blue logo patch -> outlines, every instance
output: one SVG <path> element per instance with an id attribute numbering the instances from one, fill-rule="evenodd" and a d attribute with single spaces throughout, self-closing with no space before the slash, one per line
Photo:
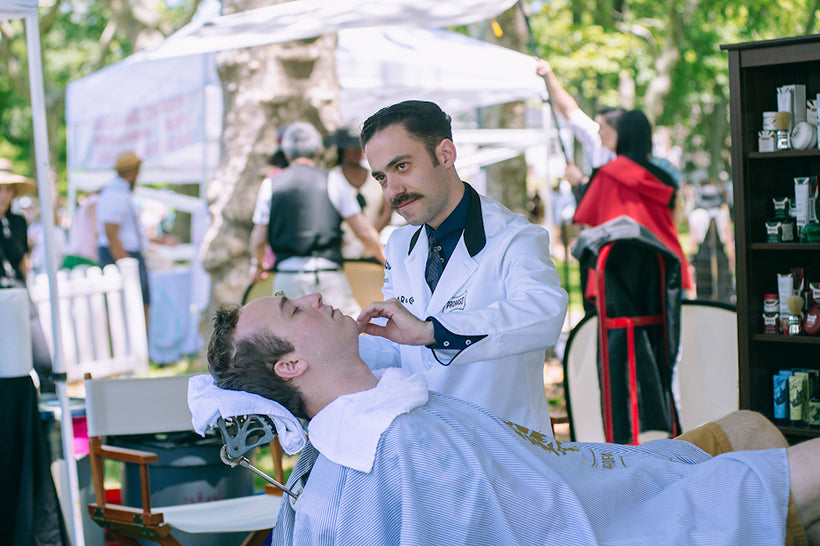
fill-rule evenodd
<path id="1" fill-rule="evenodd" d="M 451 299 L 445 304 L 443 308 L 443 312 L 446 312 L 458 310 L 464 310 L 466 301 L 466 293 L 464 293 Z"/>

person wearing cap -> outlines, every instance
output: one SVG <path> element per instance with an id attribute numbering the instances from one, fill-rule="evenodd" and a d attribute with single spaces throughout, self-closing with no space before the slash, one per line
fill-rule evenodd
<path id="1" fill-rule="evenodd" d="M 391 210 L 378 183 L 372 176 L 369 169 L 361 164 L 364 157 L 359 138 L 358 132 L 346 127 L 341 127 L 325 139 L 325 145 L 335 147 L 337 151 L 337 165 L 330 170 L 329 178 L 340 177 L 356 191 L 356 198 L 362 213 L 370 224 L 379 232 L 391 221 Z M 372 253 L 368 252 L 347 225 L 343 224 L 343 238 L 342 253 L 345 260 L 373 259 Z"/>
<path id="2" fill-rule="evenodd" d="M 139 211 L 133 198 L 133 194 L 140 171 L 142 161 L 133 151 L 126 151 L 117 157 L 115 168 L 117 176 L 102 188 L 96 207 L 96 220 L 98 236 L 98 254 L 100 268 L 124 258 L 131 257 L 138 259 L 142 294 L 145 309 L 146 325 L 149 317 L 150 295 L 147 268 L 143 252 L 148 248 L 148 237 L 140 218 Z"/>
<path id="3" fill-rule="evenodd" d="M 25 259 L 29 252 L 26 219 L 21 215 L 11 212 L 11 204 L 14 199 L 34 193 L 37 188 L 35 182 L 31 179 L 15 173 L 12 162 L 0 157 L 0 289 L 13 288 L 26 288 L 26 274 Z M 36 308 L 32 303 L 30 307 L 30 317 L 34 368 L 39 376 L 41 392 L 55 392 L 55 386 L 50 376 L 52 363 L 46 340 L 41 326 Z"/>
<path id="4" fill-rule="evenodd" d="M 322 138 L 317 129 L 307 122 L 297 122 L 288 126 L 282 137 L 281 147 L 290 165 L 260 187 L 253 216 L 254 226 L 250 237 L 251 259 L 251 272 L 254 282 L 262 279 L 265 273 L 263 262 L 266 242 L 275 254 L 273 292 L 282 291 L 290 297 L 298 297 L 319 291 L 330 302 L 345 313 L 357 315 L 360 309 L 343 270 L 341 223 L 344 221 L 380 263 L 384 263 L 384 252 L 377 233 L 364 217 L 352 189 L 342 178 L 329 178 L 328 171 L 316 165 L 323 148 Z"/>

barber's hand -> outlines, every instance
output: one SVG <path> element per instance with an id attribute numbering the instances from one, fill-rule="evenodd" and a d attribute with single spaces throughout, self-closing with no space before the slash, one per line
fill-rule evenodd
<path id="1" fill-rule="evenodd" d="M 587 177 L 583 173 L 580 168 L 573 163 L 569 162 L 566 167 L 564 175 L 565 179 L 570 182 L 571 185 L 576 186 L 582 184 L 586 181 Z"/>
<path id="2" fill-rule="evenodd" d="M 551 66 L 548 61 L 538 58 L 540 57 L 535 57 L 536 63 L 536 74 L 543 78 L 547 77 L 552 71 Z"/>
<path id="3" fill-rule="evenodd" d="M 419 320 L 394 298 L 383 302 L 373 302 L 364 308 L 357 319 L 359 332 L 386 338 L 397 343 L 408 345 L 431 345 L 435 343 L 433 322 Z M 369 321 L 375 318 L 388 318 L 386 326 L 380 326 Z"/>

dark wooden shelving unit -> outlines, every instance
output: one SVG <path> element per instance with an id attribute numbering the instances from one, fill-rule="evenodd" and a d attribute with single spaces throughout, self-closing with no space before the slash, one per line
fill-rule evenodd
<path id="1" fill-rule="evenodd" d="M 773 218 L 772 198 L 794 197 L 794 177 L 820 175 L 820 149 L 758 152 L 758 131 L 762 130 L 762 112 L 777 110 L 776 88 L 788 84 L 806 85 L 806 98 L 810 99 L 820 92 L 820 35 L 806 36 L 720 46 L 728 53 L 735 225 L 740 408 L 756 410 L 773 419 L 773 398 L 772 377 L 778 370 L 798 367 L 820 369 L 820 337 L 767 335 L 762 333 L 763 297 L 765 293 L 777 293 L 777 273 L 788 273 L 791 267 L 804 267 L 808 281 L 820 281 L 820 244 L 766 242 L 765 221 Z M 820 428 L 796 426 L 786 421 L 777 425 L 792 443 L 820 435 Z"/>

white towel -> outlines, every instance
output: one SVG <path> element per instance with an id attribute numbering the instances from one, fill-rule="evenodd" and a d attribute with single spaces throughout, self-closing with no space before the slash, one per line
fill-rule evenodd
<path id="1" fill-rule="evenodd" d="M 315 415 L 309 423 L 309 431 L 312 445 L 333 462 L 367 474 L 372 470 L 380 437 L 396 417 L 427 403 L 429 396 L 428 386 L 425 378 L 422 374 L 411 375 L 399 368 L 386 368 L 373 371 L 380 379 L 378 385 L 371 389 L 338 397 Z"/>
<path id="2" fill-rule="evenodd" d="M 306 435 L 299 420 L 281 404 L 258 395 L 243 391 L 228 390 L 217 387 L 209 373 L 189 377 L 188 396 L 188 403 L 192 416 L 193 429 L 201 435 L 210 427 L 216 424 L 218 417 L 225 418 L 252 414 L 265 415 L 273 420 L 281 446 L 287 454 L 292 455 L 301 451 L 306 443 Z"/>

